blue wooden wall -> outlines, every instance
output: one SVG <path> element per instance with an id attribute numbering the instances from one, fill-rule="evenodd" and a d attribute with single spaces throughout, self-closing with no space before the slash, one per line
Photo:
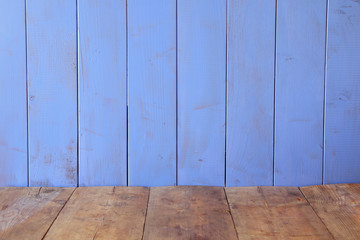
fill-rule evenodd
<path id="1" fill-rule="evenodd" d="M 0 186 L 88 186 L 121 185 L 137 186 L 192 185 L 242 186 L 265 185 L 296 186 L 350 182 L 360 182 L 360 2 L 353 0 L 71 0 L 0 0 Z"/>

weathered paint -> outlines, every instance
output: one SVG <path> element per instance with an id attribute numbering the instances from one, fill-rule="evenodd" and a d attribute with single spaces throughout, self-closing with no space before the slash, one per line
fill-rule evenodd
<path id="1" fill-rule="evenodd" d="M 326 0 L 277 0 L 277 23 L 276 56 L 275 103 L 275 157 L 274 161 L 275 169 L 275 185 L 287 185 L 296 186 L 322 183 L 323 125 L 324 80 L 326 21 Z"/>
<path id="2" fill-rule="evenodd" d="M 30 186 L 77 186 L 77 69 L 76 46 L 76 0 L 54 0 L 50 1 L 44 0 L 27 0 L 27 54 L 28 74 L 29 148 Z"/>
<path id="3" fill-rule="evenodd" d="M 227 52 L 228 56 L 227 67 L 227 118 L 226 151 L 226 186 L 273 185 L 273 123 L 274 101 L 274 58 L 275 36 L 275 0 L 229 0 L 228 5 L 228 21 Z"/>
<path id="4" fill-rule="evenodd" d="M 131 185 L 157 186 L 164 185 L 213 185 L 224 186 L 275 185 L 299 186 L 326 183 L 359 182 L 360 178 L 360 83 L 360 3 L 356 0 L 138 0 L 0 0 L 0 186 L 26 186 L 29 179 L 30 186 L 60 186 Z"/>
<path id="5" fill-rule="evenodd" d="M 330 0 L 328 14 L 328 33 L 326 95 L 325 141 L 324 184 L 337 183 L 347 183 L 360 182 L 360 1 L 342 0 L 335 1 Z"/>
<path id="6" fill-rule="evenodd" d="M 78 0 L 79 52 L 79 140 L 80 153 L 79 157 L 79 186 L 127 185 L 127 163 L 126 158 L 127 144 L 126 133 L 127 129 L 126 82 L 126 0 Z"/>
<path id="7" fill-rule="evenodd" d="M 28 177 L 27 174 L 27 116 L 26 93 L 26 51 L 25 28 L 25 1 L 21 0 L 16 0 L 12 1 L 0 1 L 0 186 L 26 186 Z"/>
<path id="8" fill-rule="evenodd" d="M 225 165 L 225 119 L 226 65 L 226 0 L 178 0 L 177 12 L 178 20 L 178 184 L 183 185 L 224 185 Z"/>
<path id="9" fill-rule="evenodd" d="M 133 0 L 128 2 L 128 67 L 129 105 L 128 112 L 129 128 L 128 139 L 129 185 L 151 186 L 170 185 L 176 185 L 176 0 Z"/>

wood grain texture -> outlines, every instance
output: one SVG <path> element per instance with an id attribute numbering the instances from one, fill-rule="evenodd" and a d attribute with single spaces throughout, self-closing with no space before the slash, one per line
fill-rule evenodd
<path id="1" fill-rule="evenodd" d="M 329 230 L 336 239 L 342 239 L 353 240 L 360 239 L 360 184 L 339 184 L 335 185 L 330 185 L 316 186 L 302 187 L 301 190 L 310 203 L 312 207 L 328 228 Z"/>
<path id="2" fill-rule="evenodd" d="M 274 101 L 274 76 L 275 32 L 275 1 L 261 0 L 229 0 L 228 5 L 228 25 L 227 50 L 228 54 L 227 65 L 228 70 L 227 89 L 227 108 L 226 163 L 226 186 L 273 185 L 273 123 Z"/>
<path id="3" fill-rule="evenodd" d="M 74 190 L 73 188 L 45 188 L 34 187 L 30 188 L 0 188 L 0 239 L 2 240 L 17 239 L 21 240 L 32 239 L 42 239 L 56 217 Z"/>
<path id="4" fill-rule="evenodd" d="M 78 0 L 79 46 L 79 106 L 80 116 L 79 120 L 80 132 L 79 186 L 127 185 L 127 112 L 126 66 L 126 0 L 98 0 L 94 1 L 86 0 Z"/>
<path id="5" fill-rule="evenodd" d="M 51 1 L 41 0 L 27 0 L 27 29 L 28 37 L 27 42 L 28 70 L 29 130 L 30 186 L 77 186 L 77 75 L 76 52 L 76 1 L 55 0 Z"/>
<path id="6" fill-rule="evenodd" d="M 277 0 L 277 25 L 276 58 L 275 103 L 275 157 L 274 161 L 275 169 L 275 185 L 298 186 L 322 183 L 323 127 L 324 76 L 325 52 L 326 10 L 326 0 L 307 0 L 303 1 L 293 0 Z"/>
<path id="7" fill-rule="evenodd" d="M 0 3 L 0 113 L 0 186 L 27 186 L 27 126 L 26 83 L 26 49 L 25 26 L 25 1 L 21 0 L 7 1 L 2 0 Z"/>
<path id="8" fill-rule="evenodd" d="M 210 185 L 223 186 L 225 176 L 225 116 L 226 42 L 226 1 L 220 0 L 179 0 L 177 4 L 178 28 L 178 184 L 183 185 Z"/>
<path id="9" fill-rule="evenodd" d="M 142 236 L 149 191 L 149 188 L 135 187 L 92 187 L 90 188 L 78 188 L 69 201 L 46 236 L 45 239 L 129 239 L 141 239 Z"/>
<path id="10" fill-rule="evenodd" d="M 240 188 L 226 188 L 226 192 L 239 239 L 314 239 L 321 239 L 326 240 L 333 239 L 329 232 L 303 196 L 298 188 L 294 187 L 244 187 Z"/>
<path id="11" fill-rule="evenodd" d="M 176 0 L 133 0 L 128 2 L 128 48 L 129 120 L 128 150 L 129 169 L 129 185 L 151 186 L 176 185 Z"/>
<path id="12" fill-rule="evenodd" d="M 329 1 L 328 20 L 328 38 L 327 61 L 326 98 L 325 141 L 325 152 L 324 183 L 359 183 L 360 181 L 360 117 L 360 11 L 360 1 L 341 0 L 335 1 Z"/>
<path id="13" fill-rule="evenodd" d="M 144 234 L 144 239 L 219 239 L 230 240 L 237 239 L 223 188 L 219 187 L 182 186 L 181 186 L 175 187 L 157 187 L 151 188 Z"/>

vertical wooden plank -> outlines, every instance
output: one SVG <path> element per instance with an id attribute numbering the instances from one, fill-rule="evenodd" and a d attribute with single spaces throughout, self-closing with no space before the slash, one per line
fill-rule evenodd
<path id="1" fill-rule="evenodd" d="M 77 87 L 76 40 L 76 0 L 55 0 L 51 1 L 41 0 L 27 0 L 27 21 L 28 45 L 27 49 L 28 63 L 29 137 L 30 165 L 30 186 L 77 186 Z"/>
<path id="2" fill-rule="evenodd" d="M 275 130 L 275 185 L 289 185 L 296 186 L 322 183 L 322 160 L 323 124 L 324 77 L 325 49 L 326 11 L 326 0 L 307 0 L 303 1 L 293 0 L 278 0 L 277 13 L 276 67 L 275 94 L 276 125 Z"/>
<path id="3" fill-rule="evenodd" d="M 155 186 L 164 185 L 174 185 L 176 181 L 176 0 L 156 0 L 152 1 L 142 0 L 133 0 L 128 2 L 128 67 L 129 101 L 129 150 L 128 154 L 129 164 L 129 185 Z"/>
<path id="4" fill-rule="evenodd" d="M 328 40 L 327 63 L 326 96 L 325 142 L 325 156 L 324 183 L 345 183 L 360 182 L 360 94 L 360 1 L 340 0 L 338 1 L 329 1 L 328 22 Z"/>
<path id="5" fill-rule="evenodd" d="M 226 68 L 226 1 L 220 0 L 178 0 L 177 14 L 178 18 L 178 152 L 178 184 L 183 185 L 224 185 L 225 163 L 225 90 Z"/>
<path id="6" fill-rule="evenodd" d="M 127 145 L 126 133 L 127 129 L 126 123 L 127 119 L 126 108 L 126 1 L 108 0 L 79 0 L 79 14 L 78 18 L 79 30 L 79 106 L 80 116 L 79 120 L 80 134 L 79 184 L 83 186 L 106 185 L 126 185 L 127 181 L 126 157 Z"/>
<path id="7" fill-rule="evenodd" d="M 227 103 L 226 166 L 226 186 L 273 185 L 273 122 L 274 100 L 274 62 L 275 40 L 275 1 L 261 0 L 229 0 L 228 5 L 228 27 L 227 48 L 228 56 Z"/>
<path id="8" fill-rule="evenodd" d="M 27 118 L 26 95 L 26 50 L 25 27 L 25 1 L 21 0 L 1 0 L 0 3 L 0 113 L 0 186 L 27 186 Z"/>

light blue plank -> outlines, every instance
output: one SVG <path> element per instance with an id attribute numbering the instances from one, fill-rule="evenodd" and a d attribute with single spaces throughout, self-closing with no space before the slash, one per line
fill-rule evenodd
<path id="1" fill-rule="evenodd" d="M 29 135 L 30 167 L 30 186 L 77 186 L 77 84 L 76 43 L 76 0 L 27 0 L 27 21 L 28 45 L 27 49 L 28 63 Z"/>
<path id="2" fill-rule="evenodd" d="M 126 25 L 126 0 L 78 0 L 79 46 L 79 113 L 80 139 L 79 182 L 80 186 L 127 185 L 126 153 L 127 149 L 126 128 L 127 117 L 126 112 Z"/>
<path id="3" fill-rule="evenodd" d="M 225 163 L 225 112 L 226 48 L 226 0 L 178 0 L 178 100 L 178 184 L 183 185 L 224 185 Z"/>
<path id="4" fill-rule="evenodd" d="M 129 168 L 129 185 L 155 186 L 176 184 L 176 0 L 133 0 L 128 2 L 128 62 L 129 106 L 129 150 L 128 154 Z"/>
<path id="5" fill-rule="evenodd" d="M 283 185 L 300 186 L 322 183 L 322 159 L 324 80 L 325 46 L 326 16 L 326 0 L 278 0 L 277 17 L 277 44 L 275 92 L 275 117 L 275 185 Z"/>
<path id="6" fill-rule="evenodd" d="M 337 183 L 360 183 L 360 1 L 340 0 L 335 1 L 329 0 L 328 23 L 328 44 L 327 59 L 326 102 L 325 141 L 325 157 L 324 180 L 324 184 Z"/>
<path id="7" fill-rule="evenodd" d="M 0 0 L 0 186 L 27 186 L 27 118 L 26 95 L 26 51 L 25 28 L 25 1 L 21 0 Z"/>
<path id="8" fill-rule="evenodd" d="M 227 47 L 228 57 L 228 75 L 227 86 L 228 92 L 226 159 L 226 186 L 273 185 L 273 122 L 274 100 L 274 63 L 275 41 L 275 0 L 229 0 L 228 5 L 228 43 Z"/>

